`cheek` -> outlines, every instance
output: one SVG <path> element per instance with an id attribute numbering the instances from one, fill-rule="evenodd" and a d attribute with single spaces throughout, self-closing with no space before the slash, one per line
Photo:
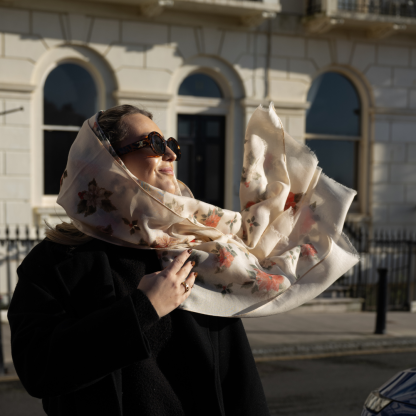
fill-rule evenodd
<path id="1" fill-rule="evenodd" d="M 156 168 L 159 160 L 153 158 L 139 157 L 140 155 L 128 154 L 130 155 L 126 155 L 123 161 L 128 169 L 139 179 L 145 181 L 152 177 L 155 173 Z"/>

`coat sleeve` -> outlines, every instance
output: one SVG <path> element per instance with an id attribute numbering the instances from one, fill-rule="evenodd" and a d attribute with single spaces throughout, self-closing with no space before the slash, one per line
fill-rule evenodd
<path id="1" fill-rule="evenodd" d="M 8 313 L 11 330 L 12 355 L 17 374 L 30 395 L 40 398 L 65 394 L 90 385 L 116 370 L 149 357 L 150 352 L 148 343 L 143 333 L 142 326 L 150 326 L 158 317 L 147 297 L 139 290 L 107 306 L 80 318 L 65 310 L 60 302 L 49 292 L 29 279 L 20 279 L 16 287 Z"/>

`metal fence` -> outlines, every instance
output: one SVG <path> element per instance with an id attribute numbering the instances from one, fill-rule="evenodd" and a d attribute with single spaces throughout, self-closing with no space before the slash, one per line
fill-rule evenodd
<path id="1" fill-rule="evenodd" d="M 408 17 L 416 17 L 416 4 L 410 0 L 370 0 L 362 1 L 338 0 L 338 9 L 362 13 L 369 13 L 374 14 L 395 16 Z"/>
<path id="2" fill-rule="evenodd" d="M 17 282 L 17 276 L 16 269 L 24 258 L 30 251 L 43 237 L 43 228 L 36 227 L 20 226 L 14 227 L 5 227 L 0 230 L 0 309 L 7 309 Z"/>
<path id="3" fill-rule="evenodd" d="M 309 15 L 313 15 L 322 11 L 322 5 L 321 0 L 308 0 L 307 5 L 306 14 Z"/>
<path id="4" fill-rule="evenodd" d="M 338 10 L 350 11 L 360 13 L 369 13 L 373 14 L 406 17 L 416 17 L 416 1 L 408 0 L 338 0 L 337 5 Z M 322 10 L 322 0 L 309 0 L 307 7 L 307 14 L 312 15 L 316 13 L 320 13 Z"/>
<path id="5" fill-rule="evenodd" d="M 388 272 L 388 304 L 390 310 L 410 310 L 412 301 L 416 299 L 416 233 L 405 230 L 376 230 L 372 233 L 365 227 L 347 223 L 343 229 L 359 253 L 361 258 L 359 263 L 337 281 L 336 285 L 342 289 L 345 296 L 353 298 L 364 298 L 363 310 L 375 310 L 378 280 L 378 268 L 386 268 Z"/>
<path id="6" fill-rule="evenodd" d="M 377 230 L 370 235 L 368 228 L 358 225 L 346 223 L 344 229 L 351 242 L 359 253 L 361 258 L 360 262 L 334 283 L 322 296 L 332 296 L 358 298 L 364 298 L 363 310 L 375 310 L 378 279 L 377 268 L 388 268 L 389 300 L 389 310 L 409 310 L 412 301 L 416 299 L 416 233 L 403 230 Z M 43 228 L 16 227 L 18 228 L 7 227 L 0 230 L 0 309 L 7 309 L 17 282 L 17 276 L 16 269 L 23 259 L 29 252 L 44 236 Z"/>

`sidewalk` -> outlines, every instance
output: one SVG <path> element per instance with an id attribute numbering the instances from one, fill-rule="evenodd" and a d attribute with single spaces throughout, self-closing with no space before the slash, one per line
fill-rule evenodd
<path id="1" fill-rule="evenodd" d="M 263 318 L 245 318 L 243 321 L 252 350 L 257 360 L 274 359 L 307 356 L 317 356 L 380 350 L 412 349 L 416 350 L 416 314 L 407 312 L 389 312 L 387 316 L 387 333 L 383 335 L 374 335 L 375 321 L 375 313 L 371 312 L 321 313 L 304 313 L 296 311 Z M 10 376 L 15 375 L 11 359 L 9 326 L 3 322 L 2 327 L 4 360 Z"/>
<path id="2" fill-rule="evenodd" d="M 248 338 L 254 354 L 257 359 L 273 358 L 293 356 L 324 355 L 360 351 L 368 351 L 392 349 L 416 349 L 416 314 L 407 312 L 388 312 L 385 335 L 374 335 L 376 312 L 318 313 L 300 313 L 295 311 L 263 318 L 243 319 Z"/>

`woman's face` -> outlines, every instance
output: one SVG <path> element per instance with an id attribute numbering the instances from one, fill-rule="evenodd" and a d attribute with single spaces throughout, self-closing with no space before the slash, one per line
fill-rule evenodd
<path id="1" fill-rule="evenodd" d="M 164 155 L 158 158 L 149 146 L 121 156 L 121 158 L 131 173 L 141 180 L 151 185 L 168 192 L 175 193 L 175 187 L 173 166 L 173 162 L 176 158 L 175 153 L 167 147 Z M 138 113 L 132 115 L 126 116 L 124 120 L 129 125 L 129 136 L 123 140 L 119 147 L 123 147 L 139 140 L 154 130 L 162 135 L 161 131 L 153 121 L 144 115 Z"/>

